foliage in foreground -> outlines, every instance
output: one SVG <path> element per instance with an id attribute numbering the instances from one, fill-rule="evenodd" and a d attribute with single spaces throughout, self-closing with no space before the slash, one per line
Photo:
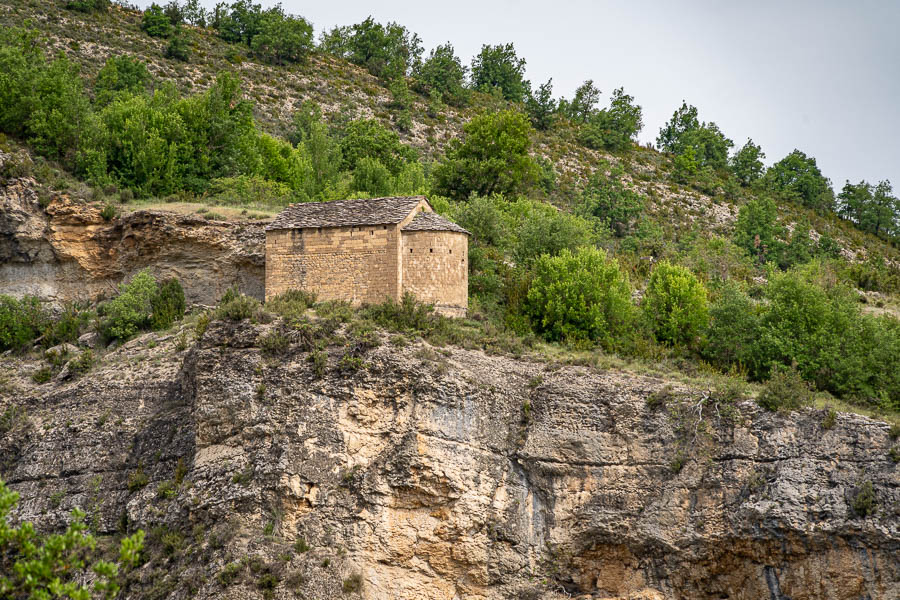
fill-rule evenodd
<path id="1" fill-rule="evenodd" d="M 121 575 L 140 564 L 140 554 L 143 547 L 144 532 L 140 530 L 120 542 L 118 561 L 112 562 L 100 559 L 96 539 L 88 533 L 84 521 L 85 513 L 77 509 L 72 512 L 72 520 L 63 534 L 38 534 L 30 522 L 12 525 L 9 518 L 19 499 L 18 494 L 8 489 L 0 479 L 0 598 L 28 598 L 39 600 L 57 597 L 75 600 L 108 599 L 115 598 L 120 589 Z M 81 583 L 83 575 L 91 572 L 97 579 L 90 585 Z"/>

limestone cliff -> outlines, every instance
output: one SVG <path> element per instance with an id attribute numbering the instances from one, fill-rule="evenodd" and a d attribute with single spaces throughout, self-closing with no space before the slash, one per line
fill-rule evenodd
<path id="1" fill-rule="evenodd" d="M 384 335 L 378 348 L 355 350 L 364 363 L 361 369 L 340 360 L 350 338 L 332 337 L 324 364 L 305 332 L 281 329 L 291 343 L 280 355 L 261 351 L 261 337 L 282 325 L 214 322 L 196 343 L 178 331 L 144 335 L 105 355 L 89 376 L 65 383 L 34 384 L 28 376 L 37 365 L 25 358 L 1 358 L 6 378 L 0 409 L 22 407 L 0 438 L 0 472 L 22 496 L 19 515 L 47 528 L 61 525 L 73 506 L 84 507 L 95 530 L 111 535 L 141 527 L 149 532 L 146 564 L 131 578 L 128 598 L 195 598 L 539 599 L 583 598 L 706 599 L 892 599 L 900 596 L 900 469 L 889 457 L 889 426 L 860 416 L 840 413 L 833 428 L 823 428 L 821 412 L 810 409 L 785 415 L 762 412 L 754 404 L 720 405 L 706 393 L 643 376 L 496 356 L 462 349 L 435 349 L 420 341 L 405 345 Z M 870 485 L 874 495 L 864 511 L 858 500 Z"/>
<path id="2" fill-rule="evenodd" d="M 45 198 L 46 208 L 41 206 L 37 183 L 29 176 L 8 181 L 0 187 L 0 293 L 16 295 L 32 294 L 57 302 L 91 299 L 114 291 L 118 283 L 144 268 L 149 268 L 159 277 L 175 276 L 182 280 L 189 301 L 212 304 L 232 285 L 237 285 L 246 293 L 262 298 L 264 282 L 264 232 L 262 223 L 231 223 L 160 211 L 137 211 L 106 221 L 98 207 L 62 194 L 53 194 Z"/>

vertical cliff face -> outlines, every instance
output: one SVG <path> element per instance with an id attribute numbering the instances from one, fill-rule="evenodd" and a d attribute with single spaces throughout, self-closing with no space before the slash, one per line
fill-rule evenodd
<path id="1" fill-rule="evenodd" d="M 263 224 L 257 223 L 230 223 L 159 211 L 138 211 L 105 221 L 97 207 L 60 195 L 51 197 L 46 208 L 41 206 L 35 180 L 21 177 L 0 186 L 0 293 L 18 295 L 32 294 L 58 302 L 91 298 L 114 291 L 118 283 L 145 267 L 162 277 L 175 276 L 181 280 L 190 301 L 212 304 L 232 285 L 238 285 L 244 292 L 261 298 L 263 294 L 265 257 Z"/>
<path id="2" fill-rule="evenodd" d="M 820 410 L 772 415 L 746 402 L 735 407 L 693 390 L 646 377 L 511 359 L 458 349 L 433 349 L 420 342 L 403 347 L 388 342 L 361 355 L 363 367 L 341 359 L 347 347 L 332 341 L 325 362 L 311 360 L 309 341 L 302 333 L 280 330 L 292 343 L 277 357 L 259 350 L 259 340 L 280 326 L 213 323 L 197 344 L 182 350 L 179 331 L 143 336 L 106 355 L 87 379 L 36 386 L 27 377 L 36 365 L 24 359 L 4 359 L 8 382 L 1 410 L 15 402 L 28 410 L 1 438 L 2 474 L 23 496 L 19 514 L 46 527 L 59 526 L 73 505 L 85 507 L 96 530 L 109 534 L 141 527 L 150 532 L 146 563 L 130 582 L 129 598 L 361 597 L 372 599 L 536 598 L 848 599 L 900 597 L 900 480 L 887 425 L 854 415 L 840 414 L 834 427 L 824 430 Z"/>

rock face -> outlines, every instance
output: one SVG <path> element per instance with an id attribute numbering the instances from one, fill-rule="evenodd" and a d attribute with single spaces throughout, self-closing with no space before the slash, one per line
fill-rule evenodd
<path id="1" fill-rule="evenodd" d="M 244 293 L 263 298 L 265 264 L 263 224 L 259 223 L 235 223 L 208 221 L 202 218 L 159 211 L 138 211 L 107 221 L 102 218 L 98 208 L 61 195 L 52 196 L 46 208 L 41 208 L 35 180 L 21 177 L 0 186 L 0 293 L 18 296 L 30 294 L 56 302 L 91 299 L 114 292 L 117 284 L 146 267 L 159 277 L 177 276 L 182 282 L 189 301 L 212 304 L 232 285 L 237 285 Z"/>
<path id="2" fill-rule="evenodd" d="M 147 562 L 130 580 L 128 598 L 254 598 L 481 599 L 560 598 L 848 600 L 900 598 L 900 469 L 891 459 L 888 425 L 855 415 L 839 414 L 834 427 L 824 429 L 822 411 L 808 410 L 787 415 L 764 413 L 751 404 L 718 404 L 703 391 L 668 385 L 654 378 L 494 356 L 462 349 L 434 349 L 422 342 L 400 347 L 387 342 L 360 355 L 364 366 L 342 359 L 348 346 L 332 343 L 321 355 L 296 332 L 281 331 L 292 343 L 281 355 L 265 354 L 258 346 L 280 326 L 213 322 L 198 342 L 186 346 L 180 332 L 142 336 L 105 355 L 89 376 L 63 384 L 31 384 L 32 363 L 6 358 L 7 394 L 0 407 L 24 406 L 28 414 L 12 420 L 0 443 L 0 473 L 22 496 L 18 514 L 47 528 L 62 526 L 71 507 L 84 506 L 96 531 L 111 535 L 141 527 L 148 531 Z"/>

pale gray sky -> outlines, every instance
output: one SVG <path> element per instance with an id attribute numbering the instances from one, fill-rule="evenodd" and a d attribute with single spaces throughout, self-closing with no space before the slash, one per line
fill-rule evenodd
<path id="1" fill-rule="evenodd" d="M 380 21 L 396 21 L 421 35 L 426 51 L 449 40 L 466 64 L 483 44 L 514 43 L 518 54 L 527 59 L 527 75 L 535 86 L 553 76 L 554 94 L 569 96 L 582 81 L 591 78 L 604 93 L 601 103 L 605 105 L 612 90 L 622 85 L 645 110 L 641 141 L 652 140 L 683 99 L 699 108 L 701 119 L 714 121 L 740 147 L 750 136 L 763 147 L 770 165 L 796 147 L 811 154 L 839 192 L 845 179 L 876 181 L 889 178 L 900 192 L 900 2 L 891 0 L 756 0 L 752 2 L 643 0 L 613 2 L 580 0 L 533 1 L 405 0 L 307 2 L 284 0 L 285 11 L 303 16 L 314 24 L 317 38 L 324 29 L 358 22 L 370 14 Z"/>

